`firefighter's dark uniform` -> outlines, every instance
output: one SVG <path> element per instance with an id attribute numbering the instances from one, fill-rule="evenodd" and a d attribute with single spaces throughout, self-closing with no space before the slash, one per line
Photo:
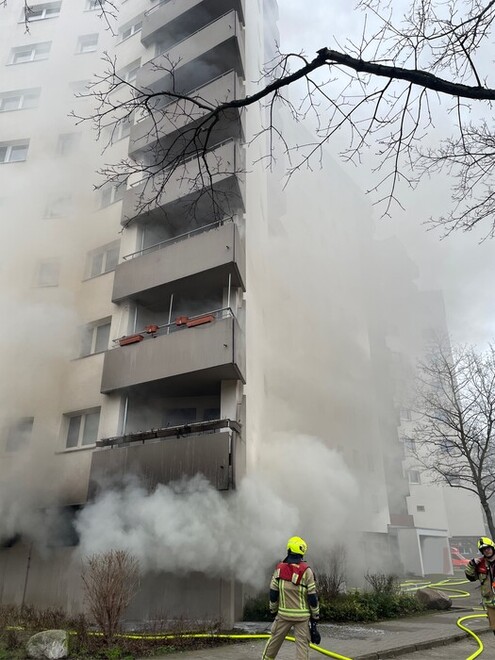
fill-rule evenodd
<path id="1" fill-rule="evenodd" d="M 262 660 L 274 660 L 286 636 L 293 626 L 296 642 L 296 660 L 308 660 L 310 639 L 308 622 L 310 618 L 317 620 L 319 616 L 319 607 L 314 574 L 310 567 L 303 561 L 301 556 L 289 554 L 284 561 L 278 564 L 273 574 L 270 584 L 270 611 L 276 615 L 271 631 L 271 636 L 263 652 Z"/>

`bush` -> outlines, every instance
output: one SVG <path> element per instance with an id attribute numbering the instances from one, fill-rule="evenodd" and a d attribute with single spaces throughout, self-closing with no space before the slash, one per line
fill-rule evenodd
<path id="1" fill-rule="evenodd" d="M 346 578 L 346 547 L 342 544 L 336 544 L 330 551 L 325 560 L 316 566 L 317 573 L 318 593 L 322 599 L 331 599 L 336 597 L 341 593 L 345 592 Z"/>
<path id="2" fill-rule="evenodd" d="M 103 634 L 105 640 L 109 645 L 113 640 L 123 614 L 137 590 L 139 582 L 139 563 L 130 553 L 120 550 L 111 550 L 105 553 L 95 554 L 86 558 L 83 567 L 82 580 L 90 612 Z"/>
<path id="3" fill-rule="evenodd" d="M 349 594 L 340 596 L 330 601 L 323 599 L 320 604 L 320 615 L 322 620 L 337 622 L 370 622 L 383 619 L 394 618 L 420 613 L 425 610 L 412 595 L 398 593 L 394 594 L 365 592 L 356 591 Z"/>
<path id="4" fill-rule="evenodd" d="M 398 576 L 391 574 L 377 573 L 371 574 L 366 572 L 365 579 L 371 587 L 374 594 L 380 594 L 397 595 L 400 591 L 400 585 Z"/>
<path id="5" fill-rule="evenodd" d="M 271 621 L 273 617 L 269 611 L 268 596 L 264 593 L 247 600 L 244 607 L 243 620 L 248 621 Z"/>

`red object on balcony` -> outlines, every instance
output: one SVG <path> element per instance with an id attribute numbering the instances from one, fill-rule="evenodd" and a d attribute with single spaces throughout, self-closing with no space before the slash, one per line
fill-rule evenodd
<path id="1" fill-rule="evenodd" d="M 119 345 L 122 346 L 131 345 L 129 344 L 137 343 L 143 340 L 144 336 L 141 334 L 133 334 L 135 335 L 131 335 L 123 337 L 119 339 Z"/>
<path id="2" fill-rule="evenodd" d="M 182 325 L 186 325 L 189 320 L 189 317 L 185 316 L 180 316 L 175 319 L 175 324 L 178 326 Z"/>
<path id="3" fill-rule="evenodd" d="M 207 314 L 190 320 L 188 320 L 186 324 L 188 328 L 193 327 L 204 324 L 214 322 L 215 318 L 212 314 Z"/>
<path id="4" fill-rule="evenodd" d="M 155 324 L 151 324 L 145 327 L 145 329 L 146 333 L 148 334 L 155 335 L 159 329 L 159 326 Z"/>

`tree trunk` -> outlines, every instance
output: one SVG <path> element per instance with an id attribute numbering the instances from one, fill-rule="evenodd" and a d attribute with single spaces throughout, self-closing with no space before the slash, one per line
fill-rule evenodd
<path id="1" fill-rule="evenodd" d="M 484 497 L 480 497 L 480 501 L 483 509 L 485 513 L 488 527 L 491 539 L 495 539 L 495 528 L 492 514 L 489 503 Z"/>

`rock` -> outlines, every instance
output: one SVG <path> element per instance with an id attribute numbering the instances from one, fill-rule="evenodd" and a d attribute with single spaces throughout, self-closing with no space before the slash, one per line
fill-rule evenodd
<path id="1" fill-rule="evenodd" d="M 435 589 L 429 588 L 418 589 L 416 593 L 416 597 L 420 603 L 428 609 L 437 610 L 446 610 L 451 608 L 453 600 L 444 593 Z"/>
<path id="2" fill-rule="evenodd" d="M 68 633 L 64 630 L 49 630 L 37 633 L 30 638 L 27 643 L 27 655 L 31 658 L 57 660 L 68 656 Z"/>

